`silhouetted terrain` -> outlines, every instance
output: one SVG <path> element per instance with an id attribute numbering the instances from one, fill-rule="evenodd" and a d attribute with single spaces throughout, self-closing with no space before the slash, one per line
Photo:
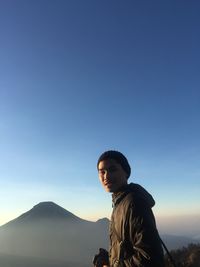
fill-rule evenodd
<path id="1" fill-rule="evenodd" d="M 200 267 L 200 244 L 191 244 L 187 246 L 189 247 L 185 247 L 181 249 L 171 251 L 171 254 L 177 265 L 177 267 Z M 166 267 L 173 267 L 173 266 L 170 262 L 167 256 L 166 257 Z"/>
<path id="2" fill-rule="evenodd" d="M 23 214 L 14 220 L 0 227 L 0 267 L 53 267 L 85 267 L 91 266 L 92 259 L 100 247 L 108 248 L 108 240 L 109 236 L 108 232 L 109 224 L 109 220 L 105 218 L 94 222 L 84 220 L 78 217 L 54 203 L 52 202 L 42 202 L 35 206 L 29 211 Z M 162 238 L 166 244 L 169 250 L 181 248 L 194 241 L 191 239 L 186 237 L 167 235 L 163 235 Z"/>

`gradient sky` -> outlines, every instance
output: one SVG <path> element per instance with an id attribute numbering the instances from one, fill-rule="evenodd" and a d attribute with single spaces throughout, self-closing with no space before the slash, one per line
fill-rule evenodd
<path id="1" fill-rule="evenodd" d="M 152 193 L 157 203 L 154 209 L 156 216 L 191 215 L 200 214 L 200 15 L 200 1 L 122 0 L 62 0 L 56 1 L 48 0 L 1 0 L 0 7 L 0 225 L 20 215 L 39 202 L 50 200 L 83 218 L 93 220 L 111 215 L 111 196 L 103 191 L 99 182 L 96 169 L 97 158 L 104 150 L 111 149 L 121 150 L 127 157 L 132 167 L 131 182 L 139 183 Z"/>

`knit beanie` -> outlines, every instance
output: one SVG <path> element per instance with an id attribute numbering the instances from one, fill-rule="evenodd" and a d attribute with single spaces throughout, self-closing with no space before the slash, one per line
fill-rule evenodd
<path id="1" fill-rule="evenodd" d="M 131 168 L 129 164 L 127 159 L 121 152 L 113 150 L 111 150 L 104 152 L 99 158 L 97 164 L 97 170 L 100 162 L 101 161 L 108 159 L 114 159 L 117 163 L 121 165 L 121 166 L 127 174 L 129 176 L 127 177 L 128 179 L 131 173 Z"/>

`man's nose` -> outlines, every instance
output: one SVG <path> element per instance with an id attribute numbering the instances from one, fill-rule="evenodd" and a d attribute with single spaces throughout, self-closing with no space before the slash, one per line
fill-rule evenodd
<path id="1" fill-rule="evenodd" d="M 111 172 L 107 171 L 105 173 L 105 178 L 106 180 L 110 178 L 110 173 Z"/>

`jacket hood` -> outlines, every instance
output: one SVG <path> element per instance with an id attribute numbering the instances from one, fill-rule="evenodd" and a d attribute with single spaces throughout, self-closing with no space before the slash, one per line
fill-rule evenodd
<path id="1" fill-rule="evenodd" d="M 150 207 L 152 208 L 155 204 L 155 202 L 152 196 L 148 191 L 138 184 L 133 183 L 129 183 L 131 184 L 128 184 L 122 188 L 121 188 L 120 192 L 114 193 L 113 192 L 112 199 L 113 206 L 116 206 L 127 194 L 132 193 L 136 199 L 141 199 L 143 203 L 144 202 Z"/>
<path id="2" fill-rule="evenodd" d="M 128 186 L 128 190 L 129 190 L 134 193 L 135 196 L 141 199 L 145 202 L 152 208 L 155 204 L 155 201 L 150 193 L 140 185 L 139 184 L 131 183 Z"/>

